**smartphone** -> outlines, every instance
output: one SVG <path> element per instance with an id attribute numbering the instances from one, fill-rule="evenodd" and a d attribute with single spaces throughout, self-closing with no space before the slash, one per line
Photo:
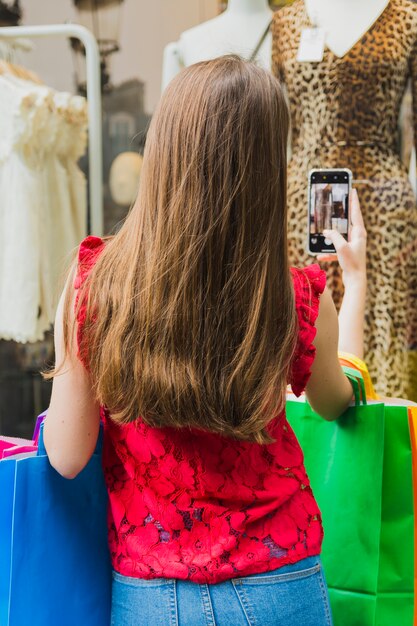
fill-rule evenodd
<path id="1" fill-rule="evenodd" d="M 347 239 L 349 227 L 349 203 L 352 186 L 352 172 L 348 169 L 333 169 L 312 169 L 308 174 L 308 252 L 313 255 L 324 253 L 335 253 L 335 249 L 331 241 L 323 235 L 323 230 L 336 230 Z"/>

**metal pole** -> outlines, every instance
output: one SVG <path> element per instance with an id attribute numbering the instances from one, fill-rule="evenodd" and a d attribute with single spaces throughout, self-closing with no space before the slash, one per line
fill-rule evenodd
<path id="1" fill-rule="evenodd" d="M 77 38 L 83 43 L 86 51 L 86 70 L 88 114 L 89 168 L 89 192 L 91 223 L 92 234 L 99 236 L 103 236 L 102 159 L 102 119 L 100 73 L 100 56 L 96 39 L 90 31 L 81 25 L 73 24 L 59 24 L 57 25 L 21 26 L 13 27 L 0 27 L 0 38 L 10 39 L 24 37 L 30 38 L 60 36 L 68 38 Z"/>

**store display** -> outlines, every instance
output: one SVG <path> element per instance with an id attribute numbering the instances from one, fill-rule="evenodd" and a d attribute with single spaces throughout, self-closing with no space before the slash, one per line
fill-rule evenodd
<path id="1" fill-rule="evenodd" d="M 136 194 L 139 182 L 139 176 L 147 130 L 151 116 L 146 113 L 144 105 L 145 91 L 145 83 L 137 79 L 131 79 L 114 86 L 103 94 L 102 106 L 103 112 L 103 205 L 104 233 L 114 233 L 125 218 Z"/>
<path id="2" fill-rule="evenodd" d="M 114 160 L 110 168 L 109 181 L 109 186 L 112 199 L 119 205 L 126 207 L 131 206 L 137 195 L 138 187 L 143 160 L 143 156 L 138 153 L 127 151 L 119 154 Z"/>
<path id="3" fill-rule="evenodd" d="M 289 243 L 291 264 L 301 266 L 314 260 L 306 252 L 307 204 L 306 176 L 311 168 L 348 168 L 352 170 L 368 233 L 368 289 L 365 338 L 366 358 L 377 388 L 381 394 L 417 398 L 417 215 L 414 195 L 408 179 L 408 173 L 401 162 L 398 137 L 398 118 L 406 83 L 411 79 L 414 96 L 414 126 L 417 127 L 417 5 L 409 0 L 393 0 L 374 3 L 374 22 L 364 25 L 371 15 L 366 14 L 362 27 L 363 36 L 357 31 L 358 40 L 340 58 L 326 45 L 321 62 L 297 62 L 301 32 L 315 27 L 303 0 L 296 0 L 292 5 L 276 12 L 273 23 L 273 71 L 286 82 L 292 115 L 292 153 L 288 173 Z M 338 306 L 341 301 L 343 290 L 339 266 L 333 262 L 328 269 L 328 283 Z M 348 45 L 346 36 L 336 43 L 331 44 L 340 51 Z M 316 22 L 319 18 L 319 3 L 310 0 L 308 5 L 317 7 Z M 345 26 L 339 23 L 335 32 L 340 34 Z M 357 30 L 359 16 L 351 16 Z"/>
<path id="4" fill-rule="evenodd" d="M 272 18 L 272 13 L 267 0 L 229 0 L 227 8 L 221 15 L 186 31 L 181 34 L 179 41 L 169 44 L 164 51 L 162 89 L 164 89 L 172 79 L 182 68 L 204 60 L 212 59 L 227 54 L 237 54 L 247 59 L 251 58 L 254 51 L 257 50 L 256 59 L 261 66 L 269 69 L 271 64 L 271 35 L 269 34 L 263 39 L 265 33 Z"/>
<path id="5" fill-rule="evenodd" d="M 0 338 L 24 342 L 41 340 L 52 324 L 63 274 L 68 263 L 68 256 L 86 232 L 86 181 L 76 162 L 85 151 L 87 118 L 85 98 L 58 93 L 47 87 L 17 76 L 11 72 L 0 74 L 1 139 L 0 144 L 0 300 Z"/>

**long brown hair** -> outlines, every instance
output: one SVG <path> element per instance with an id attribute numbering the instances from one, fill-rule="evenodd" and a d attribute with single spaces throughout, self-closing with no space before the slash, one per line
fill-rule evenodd
<path id="1" fill-rule="evenodd" d="M 141 416 L 146 423 L 158 427 L 185 427 L 201 429 L 244 440 L 265 443 L 271 441 L 266 426 L 283 408 L 290 364 L 296 340 L 295 304 L 287 256 L 286 157 L 289 115 L 281 84 L 269 73 L 232 55 L 192 66 L 180 73 L 166 89 L 151 123 L 147 138 L 138 198 L 119 233 L 110 239 L 83 288 L 89 304 L 84 336 L 88 351 L 89 371 L 98 401 L 107 407 L 114 421 L 125 424 Z"/>

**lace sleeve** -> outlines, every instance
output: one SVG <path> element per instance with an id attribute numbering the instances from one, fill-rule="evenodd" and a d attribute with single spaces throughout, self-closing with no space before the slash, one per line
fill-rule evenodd
<path id="1" fill-rule="evenodd" d="M 319 312 L 319 301 L 326 285 L 326 274 L 318 265 L 312 265 L 301 270 L 297 269 L 292 269 L 297 314 L 299 327 L 298 342 L 293 360 L 289 382 L 295 395 L 299 396 L 305 389 L 311 374 L 311 369 L 315 356 L 316 350 L 313 344 L 316 333 L 315 323 Z"/>

